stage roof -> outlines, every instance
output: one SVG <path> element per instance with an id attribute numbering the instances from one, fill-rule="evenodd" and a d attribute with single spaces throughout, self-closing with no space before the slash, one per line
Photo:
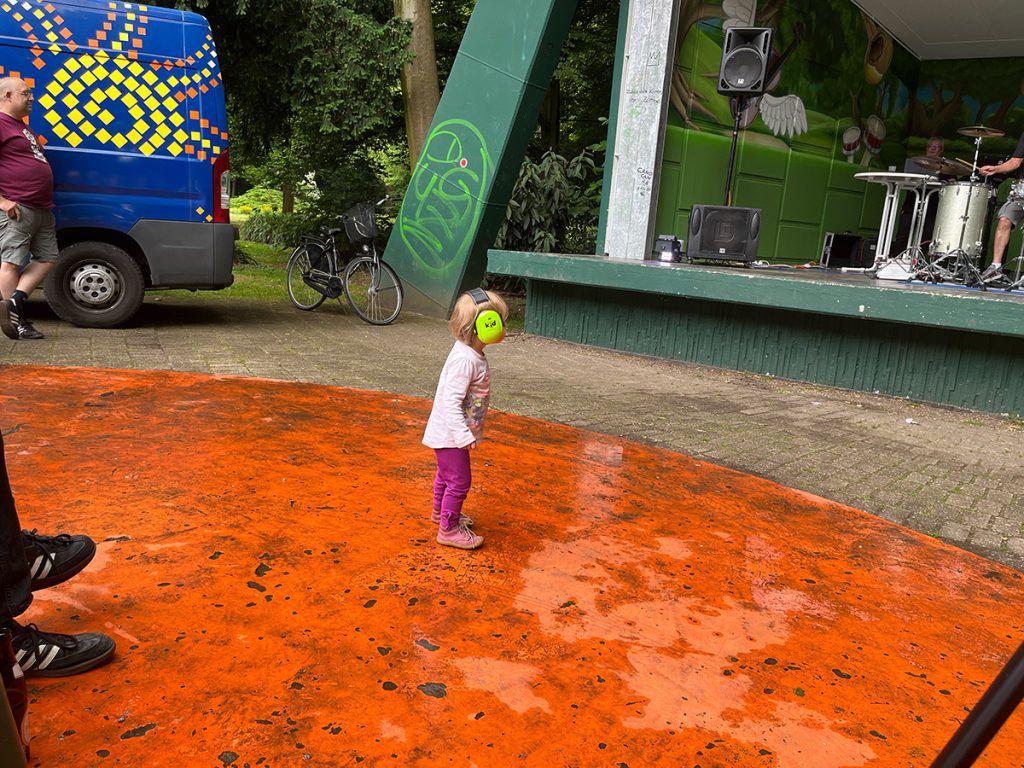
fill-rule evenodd
<path id="1" fill-rule="evenodd" d="M 887 29 L 921 60 L 1008 57 L 1024 56 L 1024 2 L 1017 0 L 853 0 L 856 4 Z"/>

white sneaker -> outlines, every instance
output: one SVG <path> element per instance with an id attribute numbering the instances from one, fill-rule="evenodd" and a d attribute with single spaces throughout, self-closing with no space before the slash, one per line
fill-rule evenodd
<path id="1" fill-rule="evenodd" d="M 436 539 L 437 543 L 443 545 L 461 549 L 470 550 L 480 547 L 483 543 L 483 537 L 474 534 L 468 525 L 460 525 L 448 532 L 443 529 L 439 529 Z"/>

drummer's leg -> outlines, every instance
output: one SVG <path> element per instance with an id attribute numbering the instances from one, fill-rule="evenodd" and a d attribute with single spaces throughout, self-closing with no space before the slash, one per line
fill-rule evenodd
<path id="1" fill-rule="evenodd" d="M 994 239 L 992 267 L 1001 266 L 1003 258 L 1010 236 L 1013 225 L 1010 219 L 1005 217 L 1000 217 L 998 223 Z"/>
<path id="2" fill-rule="evenodd" d="M 998 212 L 998 222 L 995 234 L 993 248 L 993 259 L 984 276 L 1001 276 L 1003 259 L 1012 229 L 1020 224 L 1024 217 L 1024 201 L 1016 198 L 1011 198 L 1005 202 Z"/>

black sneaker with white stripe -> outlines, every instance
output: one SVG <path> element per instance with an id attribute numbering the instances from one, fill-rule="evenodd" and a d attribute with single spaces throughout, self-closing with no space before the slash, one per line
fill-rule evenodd
<path id="1" fill-rule="evenodd" d="M 115 644 L 113 639 L 100 633 L 86 633 L 71 635 L 43 632 L 32 624 L 22 626 L 13 621 L 10 626 L 16 659 L 26 677 L 65 677 L 88 671 L 105 663 L 115 654 Z"/>
<path id="2" fill-rule="evenodd" d="M 35 529 L 22 532 L 26 558 L 30 568 L 31 578 L 31 589 L 35 591 L 59 584 L 71 578 L 85 568 L 96 554 L 96 545 L 88 536 L 61 534 L 53 537 L 38 534 Z"/>
<path id="3" fill-rule="evenodd" d="M 13 340 L 17 340 L 19 336 L 17 328 L 19 317 L 17 313 L 17 309 L 13 301 L 9 299 L 0 301 L 0 328 L 5 336 Z"/>

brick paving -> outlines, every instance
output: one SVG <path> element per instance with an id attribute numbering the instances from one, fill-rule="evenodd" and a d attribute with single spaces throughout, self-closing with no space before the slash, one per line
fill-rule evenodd
<path id="1" fill-rule="evenodd" d="M 516 333 L 491 352 L 494 408 L 653 444 L 756 475 L 853 506 L 1024 571 L 1024 424 L 1001 416 L 921 404 L 903 400 L 607 351 Z M 42 302 L 33 302 L 34 317 L 46 340 L 12 342 L 0 336 L 0 364 L 19 364 L 175 370 L 309 382 L 429 397 L 451 341 L 441 320 L 406 313 L 391 327 L 370 327 L 334 302 L 308 314 L 286 305 L 194 297 L 150 297 L 131 327 L 104 331 L 75 328 L 55 319 Z"/>

